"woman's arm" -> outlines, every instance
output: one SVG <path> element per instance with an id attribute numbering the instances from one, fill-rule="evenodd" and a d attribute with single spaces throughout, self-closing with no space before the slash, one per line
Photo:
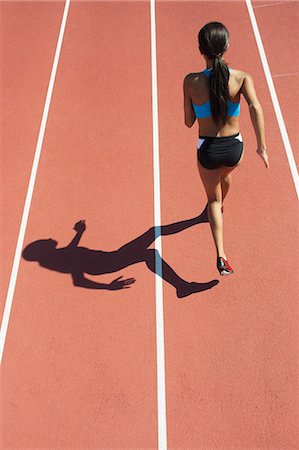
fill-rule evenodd
<path id="1" fill-rule="evenodd" d="M 194 123 L 196 119 L 193 108 L 192 103 L 192 101 L 189 92 L 191 76 L 191 74 L 190 74 L 185 77 L 183 85 L 184 97 L 184 109 L 185 125 L 190 128 L 191 128 Z"/>
<path id="2" fill-rule="evenodd" d="M 85 220 L 81 220 L 74 225 L 73 229 L 77 231 L 77 233 L 73 239 L 67 247 L 69 248 L 72 247 L 72 248 L 77 247 L 83 234 L 86 229 Z"/>
<path id="3" fill-rule="evenodd" d="M 84 274 L 80 271 L 75 271 L 75 270 L 71 273 L 72 277 L 74 286 L 77 286 L 92 289 L 98 289 L 117 290 L 130 288 L 129 284 L 130 285 L 137 281 L 133 278 L 125 279 L 121 280 L 122 276 L 118 277 L 109 284 L 105 283 L 99 283 L 89 279 L 85 278 Z"/>
<path id="4" fill-rule="evenodd" d="M 257 141 L 257 152 L 264 162 L 266 168 L 269 168 L 269 164 L 265 137 L 265 132 L 264 117 L 262 108 L 259 102 L 256 94 L 252 77 L 246 72 L 242 86 L 241 91 L 249 106 L 249 110 L 251 119 L 255 133 Z"/>

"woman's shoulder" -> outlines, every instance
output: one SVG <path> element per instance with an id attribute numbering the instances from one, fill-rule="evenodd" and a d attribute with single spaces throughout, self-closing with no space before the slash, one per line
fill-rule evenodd
<path id="1" fill-rule="evenodd" d="M 185 76 L 184 81 L 184 82 L 191 83 L 198 80 L 199 79 L 203 77 L 203 72 L 193 72 L 195 73 L 190 73 Z"/>
<path id="2" fill-rule="evenodd" d="M 243 82 L 246 76 L 249 75 L 248 73 L 242 70 L 229 68 L 230 72 L 231 75 L 237 79 L 237 81 Z"/>
<path id="3" fill-rule="evenodd" d="M 205 74 L 204 76 L 203 72 L 193 72 L 195 73 L 190 73 L 185 76 L 184 81 L 184 87 L 189 90 L 192 91 L 194 90 L 192 89 L 198 90 L 204 82 L 203 80 L 206 79 Z"/>

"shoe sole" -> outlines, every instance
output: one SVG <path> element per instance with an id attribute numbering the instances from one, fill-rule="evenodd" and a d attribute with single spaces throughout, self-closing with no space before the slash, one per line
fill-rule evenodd
<path id="1" fill-rule="evenodd" d="M 229 271 L 224 270 L 220 271 L 220 273 L 221 276 L 225 276 L 235 273 L 233 271 Z"/>

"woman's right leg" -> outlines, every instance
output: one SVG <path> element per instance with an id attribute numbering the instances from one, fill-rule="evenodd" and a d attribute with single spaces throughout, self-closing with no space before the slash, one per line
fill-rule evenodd
<path id="1" fill-rule="evenodd" d="M 222 205 L 223 203 L 225 198 L 231 186 L 232 182 L 232 177 L 231 173 L 227 173 L 226 175 L 221 175 L 221 181 L 222 199 Z"/>
<path id="2" fill-rule="evenodd" d="M 217 257 L 222 257 L 226 260 L 223 243 L 223 221 L 221 211 L 222 198 L 221 183 L 221 168 L 211 170 L 204 167 L 197 160 L 199 173 L 205 189 L 207 197 L 208 203 L 208 216 L 210 225 L 216 248 Z"/>
<path id="3" fill-rule="evenodd" d="M 224 249 L 223 238 L 223 218 L 221 212 L 221 206 L 223 202 L 222 181 L 226 179 L 224 188 L 226 189 L 225 194 L 226 196 L 231 182 L 228 177 L 237 165 L 230 167 L 222 167 L 218 169 L 208 169 L 202 166 L 200 162 L 197 160 L 199 173 L 207 195 L 208 203 L 208 216 L 211 229 L 216 248 L 217 256 L 227 259 Z"/>
<path id="4" fill-rule="evenodd" d="M 226 166 L 222 167 L 221 170 L 221 180 L 222 200 L 222 204 L 226 196 L 232 184 L 232 177 L 231 173 L 235 168 L 239 166 L 243 158 L 243 152 L 242 155 L 240 159 L 236 165 L 230 167 Z"/>

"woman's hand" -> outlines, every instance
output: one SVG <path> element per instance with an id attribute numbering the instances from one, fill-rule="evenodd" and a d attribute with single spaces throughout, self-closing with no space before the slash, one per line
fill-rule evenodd
<path id="1" fill-rule="evenodd" d="M 78 232 L 84 232 L 86 228 L 85 221 L 86 220 L 82 220 L 78 221 L 74 226 L 73 229 L 77 231 Z"/>
<path id="2" fill-rule="evenodd" d="M 268 170 L 269 168 L 269 160 L 268 155 L 266 149 L 262 148 L 258 148 L 257 151 L 258 155 L 261 157 L 264 162 L 265 165 Z"/>
<path id="3" fill-rule="evenodd" d="M 132 278 L 121 280 L 119 280 L 123 277 L 121 276 L 111 282 L 109 286 L 109 290 L 116 290 L 129 288 L 130 286 L 127 285 L 134 283 L 136 280 L 133 278 Z"/>

